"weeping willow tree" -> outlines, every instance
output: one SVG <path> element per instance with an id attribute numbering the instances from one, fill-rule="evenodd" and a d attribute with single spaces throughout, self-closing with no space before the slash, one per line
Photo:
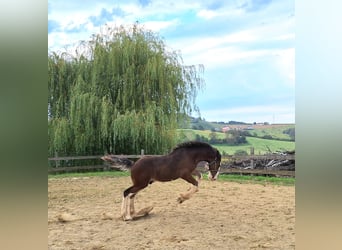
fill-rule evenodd
<path id="1" fill-rule="evenodd" d="M 59 154 L 65 155 L 100 154 L 106 153 L 123 154 L 137 154 L 141 149 L 150 154 L 166 153 L 175 143 L 177 120 L 180 116 L 197 110 L 195 99 L 197 92 L 203 85 L 202 73 L 203 66 L 184 66 L 180 53 L 168 50 L 165 43 L 156 35 L 136 24 L 128 28 L 105 26 L 98 35 L 93 35 L 90 41 L 80 43 L 73 53 L 59 53 L 53 52 L 48 54 L 48 134 L 49 140 L 48 145 L 49 155 Z"/>

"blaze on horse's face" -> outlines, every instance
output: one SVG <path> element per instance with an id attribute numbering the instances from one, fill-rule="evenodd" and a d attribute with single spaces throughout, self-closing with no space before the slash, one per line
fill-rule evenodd
<path id="1" fill-rule="evenodd" d="M 208 163 L 209 172 L 208 173 L 208 179 L 212 181 L 216 180 L 219 174 L 220 167 L 221 161 L 221 156 L 218 150 L 216 150 L 216 156 L 213 162 Z"/>

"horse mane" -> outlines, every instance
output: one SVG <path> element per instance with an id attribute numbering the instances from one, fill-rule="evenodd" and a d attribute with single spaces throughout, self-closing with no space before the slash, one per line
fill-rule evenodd
<path id="1" fill-rule="evenodd" d="M 173 152 L 180 149 L 189 148 L 202 148 L 204 147 L 213 149 L 212 146 L 207 143 L 203 142 L 195 141 L 186 141 L 188 142 L 184 142 L 179 144 L 175 147 L 173 148 L 172 152 Z"/>

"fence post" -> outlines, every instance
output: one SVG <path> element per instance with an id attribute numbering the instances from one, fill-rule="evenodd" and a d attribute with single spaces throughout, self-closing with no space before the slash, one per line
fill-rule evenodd
<path id="1" fill-rule="evenodd" d="M 109 164 L 104 164 L 103 171 L 106 172 L 104 171 L 109 171 Z M 106 152 L 103 152 L 103 155 L 106 155 Z"/>
<path id="2" fill-rule="evenodd" d="M 144 154 L 144 149 L 141 149 L 141 156 L 145 155 Z"/>
<path id="3" fill-rule="evenodd" d="M 250 155 L 253 156 L 254 156 L 254 147 L 251 147 L 250 150 Z M 254 169 L 254 160 L 255 159 L 251 158 L 251 169 Z"/>
<path id="4" fill-rule="evenodd" d="M 56 168 L 58 168 L 60 164 L 60 161 L 58 160 L 55 161 Z M 55 158 L 58 158 L 58 154 L 56 150 L 55 153 Z"/>

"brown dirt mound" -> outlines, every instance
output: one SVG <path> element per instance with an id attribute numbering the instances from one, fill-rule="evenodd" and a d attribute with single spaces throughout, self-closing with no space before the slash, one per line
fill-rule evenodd
<path id="1" fill-rule="evenodd" d="M 131 185 L 130 177 L 111 178 L 99 177 L 90 178 L 75 178 L 49 179 L 48 186 L 48 246 L 50 250 L 59 249 L 295 249 L 295 187 L 252 184 L 242 184 L 222 181 L 210 182 L 205 180 L 200 183 L 199 191 L 190 199 L 181 204 L 176 201 L 179 194 L 188 188 L 189 184 L 182 180 L 163 183 L 155 183 L 140 192 L 135 199 L 135 205 L 137 210 L 150 206 L 154 207 L 148 216 L 133 221 L 123 222 L 120 217 L 120 212 L 123 190 Z"/>

